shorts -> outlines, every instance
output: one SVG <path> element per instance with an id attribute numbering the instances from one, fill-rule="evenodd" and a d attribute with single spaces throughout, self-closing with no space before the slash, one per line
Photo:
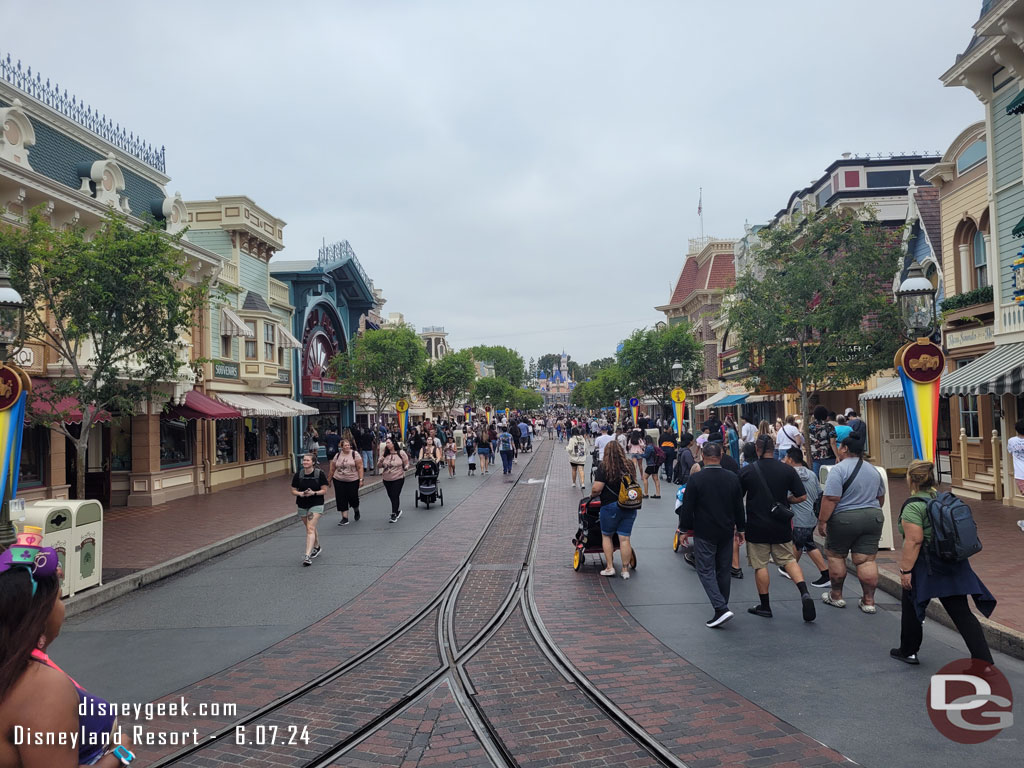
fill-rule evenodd
<path id="1" fill-rule="evenodd" d="M 645 468 L 645 474 L 648 476 L 657 475 L 658 471 L 658 467 L 654 465 L 650 465 Z"/>
<path id="2" fill-rule="evenodd" d="M 794 526 L 792 530 L 793 538 L 793 546 L 796 553 L 805 552 L 809 553 L 817 550 L 818 546 L 814 539 L 815 527 L 798 527 Z"/>
<path id="3" fill-rule="evenodd" d="M 482 457 L 489 458 L 491 451 L 489 447 L 482 447 L 477 450 L 478 454 Z"/>
<path id="4" fill-rule="evenodd" d="M 321 515 L 324 514 L 324 505 L 318 505 L 308 509 L 297 507 L 297 516 L 301 519 L 317 514 Z"/>
<path id="5" fill-rule="evenodd" d="M 884 514 L 880 508 L 861 508 L 857 509 L 846 509 L 832 515 L 827 522 L 825 548 L 833 555 L 844 557 L 849 553 L 865 555 L 873 555 L 877 553 L 884 522 Z"/>
<path id="6" fill-rule="evenodd" d="M 600 524 L 602 535 L 611 537 L 616 534 L 623 537 L 630 537 L 637 514 L 636 510 L 622 510 L 616 502 L 602 506 L 600 510 Z"/>
<path id="7" fill-rule="evenodd" d="M 792 542 L 778 544 L 756 543 L 746 541 L 746 550 L 749 565 L 755 570 L 768 567 L 769 558 L 774 561 L 776 565 L 782 567 L 795 560 Z"/>

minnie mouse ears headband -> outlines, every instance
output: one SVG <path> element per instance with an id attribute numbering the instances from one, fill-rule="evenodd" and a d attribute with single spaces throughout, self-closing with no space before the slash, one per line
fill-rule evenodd
<path id="1" fill-rule="evenodd" d="M 23 532 L 17 535 L 16 543 L 0 554 L 0 574 L 15 568 L 24 568 L 29 572 L 32 582 L 32 592 L 34 596 L 37 589 L 36 576 L 49 577 L 56 573 L 59 562 L 58 555 L 55 549 L 48 547 L 40 547 L 37 542 L 40 537 L 31 533 Z"/>

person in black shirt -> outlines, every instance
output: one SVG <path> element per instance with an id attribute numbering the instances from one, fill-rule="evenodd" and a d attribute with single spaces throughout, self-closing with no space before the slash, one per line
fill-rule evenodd
<path id="1" fill-rule="evenodd" d="M 326 455 L 328 462 L 332 461 L 339 451 L 340 436 L 335 428 L 329 427 L 324 439 Z"/>
<path id="2" fill-rule="evenodd" d="M 723 437 L 720 432 L 713 432 L 709 436 L 706 446 L 711 443 L 716 443 L 721 449 L 720 466 L 738 476 L 740 472 L 740 466 L 730 454 L 726 451 Z M 737 538 L 733 540 L 733 552 L 731 568 L 731 577 L 741 580 L 744 576 L 740 563 L 739 547 L 741 543 Z M 705 464 L 703 460 L 698 464 L 698 468 L 703 468 Z M 696 561 L 689 560 L 685 554 L 684 557 L 694 566 Z"/>
<path id="3" fill-rule="evenodd" d="M 711 410 L 709 413 L 708 417 L 702 425 L 702 429 L 708 429 L 711 435 L 721 434 L 721 429 L 722 423 L 718 418 L 715 411 Z"/>
<path id="4" fill-rule="evenodd" d="M 800 591 L 804 621 L 813 621 L 816 616 L 815 604 L 808 592 L 801 569 L 796 562 L 793 549 L 791 520 L 783 520 L 772 515 L 771 510 L 776 503 L 787 504 L 798 503 L 806 499 L 806 491 L 796 471 L 774 458 L 775 441 L 769 436 L 760 436 L 755 443 L 760 459 L 740 470 L 740 480 L 746 496 L 746 540 L 748 562 L 755 571 L 755 580 L 761 603 L 748 609 L 750 613 L 768 618 L 772 617 L 769 596 L 769 580 L 768 563 L 771 558 L 790 575 Z"/>
<path id="5" fill-rule="evenodd" d="M 730 591 L 733 541 L 742 542 L 745 523 L 742 486 L 736 474 L 723 469 L 720 464 L 723 453 L 722 443 L 709 441 L 704 448 L 704 468 L 691 477 L 683 496 L 683 505 L 680 513 L 681 529 L 693 529 L 693 548 L 698 575 L 714 609 L 714 616 L 705 624 L 710 628 L 719 627 L 734 616 L 728 605 Z"/>
<path id="6" fill-rule="evenodd" d="M 317 524 L 324 511 L 325 498 L 329 485 L 326 475 L 315 463 L 313 455 L 309 453 L 302 456 L 302 467 L 292 478 L 292 494 L 296 497 L 297 513 L 306 528 L 306 536 L 305 555 L 303 559 L 303 566 L 310 566 L 313 558 L 317 557 L 321 550 L 318 539 Z"/>

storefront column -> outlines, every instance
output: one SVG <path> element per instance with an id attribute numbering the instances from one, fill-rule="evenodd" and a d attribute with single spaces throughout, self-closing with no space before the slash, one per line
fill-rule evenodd
<path id="1" fill-rule="evenodd" d="M 60 499 L 68 499 L 70 485 L 67 482 L 67 471 L 66 436 L 57 429 L 51 429 L 49 435 L 48 460 L 49 474 L 45 479 L 49 487 L 49 498 Z"/>
<path id="2" fill-rule="evenodd" d="M 127 501 L 128 506 L 150 506 L 163 502 L 163 491 L 154 491 L 154 478 L 160 473 L 160 432 L 159 415 L 145 415 L 132 416 L 132 471 L 130 475 L 129 495 Z"/>

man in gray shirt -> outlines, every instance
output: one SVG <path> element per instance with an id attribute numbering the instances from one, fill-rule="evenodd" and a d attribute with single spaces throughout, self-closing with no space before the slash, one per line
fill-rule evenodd
<path id="1" fill-rule="evenodd" d="M 819 572 L 819 576 L 811 582 L 811 586 L 821 588 L 830 586 L 830 577 L 823 555 L 813 537 L 818 520 L 814 513 L 814 507 L 822 492 L 817 477 L 806 465 L 802 449 L 793 447 L 786 452 L 784 463 L 794 468 L 805 488 L 807 497 L 804 501 L 790 505 L 794 513 L 793 524 L 793 538 L 795 557 L 798 563 L 803 552 L 807 552 L 812 562 Z M 790 577 L 781 566 L 778 571 L 785 577 Z"/>
<path id="2" fill-rule="evenodd" d="M 886 492 L 886 481 L 875 467 L 863 460 L 863 443 L 852 435 L 841 441 L 839 448 L 839 463 L 832 468 L 826 482 L 818 522 L 818 533 L 825 535 L 831 590 L 822 594 L 822 602 L 842 609 L 846 604 L 842 596 L 843 584 L 847 573 L 846 558 L 849 553 L 857 569 L 857 575 L 863 589 L 863 598 L 859 604 L 862 611 L 869 614 L 877 613 L 873 598 L 879 578 L 875 561 L 884 522 L 882 507 Z"/>

